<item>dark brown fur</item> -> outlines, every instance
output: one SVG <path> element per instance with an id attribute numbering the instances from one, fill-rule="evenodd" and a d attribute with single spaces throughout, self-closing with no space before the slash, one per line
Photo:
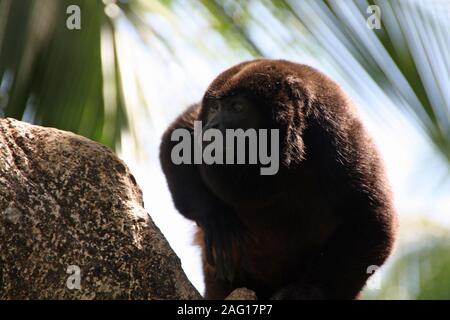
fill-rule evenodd
<path id="1" fill-rule="evenodd" d="M 222 299 L 236 287 L 246 287 L 254 290 L 259 298 L 304 299 L 318 298 L 333 299 L 352 299 L 357 297 L 369 276 L 367 268 L 372 265 L 381 266 L 392 250 L 397 223 L 390 192 L 379 156 L 350 101 L 337 84 L 318 71 L 310 67 L 281 60 L 260 59 L 239 64 L 224 72 L 215 79 L 206 92 L 202 103 L 192 106 L 171 125 L 164 135 L 161 148 L 161 161 L 176 207 L 182 214 L 198 223 L 200 227 L 197 238 L 205 253 L 208 246 L 213 246 L 217 254 L 219 241 L 230 242 L 232 266 L 227 266 L 233 277 L 222 277 L 217 271 L 218 266 L 208 262 L 204 253 L 204 268 L 207 299 Z M 207 99 L 217 99 L 241 92 L 249 93 L 261 102 L 261 110 L 273 128 L 280 129 L 281 147 L 281 167 L 276 176 L 263 176 L 246 173 L 245 166 L 218 168 L 223 174 L 216 189 L 212 190 L 206 184 L 211 177 L 201 178 L 199 165 L 172 165 L 169 154 L 175 143 L 170 141 L 170 135 L 175 128 L 192 129 L 194 119 L 203 120 Z M 251 235 L 247 238 L 236 238 L 235 234 L 244 233 Z"/>

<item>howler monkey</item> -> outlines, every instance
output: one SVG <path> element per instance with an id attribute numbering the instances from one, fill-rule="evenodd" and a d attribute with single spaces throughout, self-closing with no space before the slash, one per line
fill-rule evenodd
<path id="1" fill-rule="evenodd" d="M 375 266 L 381 266 L 390 253 L 394 242 L 397 222 L 390 191 L 379 155 L 349 99 L 337 84 L 320 72 L 308 66 L 281 60 L 259 59 L 238 64 L 219 75 L 208 88 L 201 102 L 190 107 L 168 128 L 162 139 L 160 159 L 176 207 L 180 213 L 199 224 L 197 238 L 202 247 L 206 299 L 223 299 L 235 288 L 244 287 L 254 290 L 259 299 L 356 299 Z M 203 129 L 213 128 L 224 133 L 229 129 L 276 129 L 279 133 L 279 170 L 274 175 L 261 175 L 260 170 L 261 164 L 175 164 L 172 158 L 172 150 L 178 143 L 172 134 L 176 129 L 185 129 L 194 137 L 194 123 L 201 120 Z"/>

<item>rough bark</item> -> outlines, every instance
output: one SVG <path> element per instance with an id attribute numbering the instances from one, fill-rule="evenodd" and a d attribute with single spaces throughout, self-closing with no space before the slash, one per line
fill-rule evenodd
<path id="1" fill-rule="evenodd" d="M 231 292 L 230 295 L 224 300 L 257 300 L 257 298 L 255 292 L 246 288 L 238 288 Z"/>
<path id="2" fill-rule="evenodd" d="M 10 119 L 0 119 L 0 299 L 197 299 L 201 297 L 185 276 L 178 258 L 144 209 L 141 190 L 126 166 L 106 147 L 74 134 L 51 128 L 45 128 Z M 80 277 L 76 277 L 79 269 Z"/>

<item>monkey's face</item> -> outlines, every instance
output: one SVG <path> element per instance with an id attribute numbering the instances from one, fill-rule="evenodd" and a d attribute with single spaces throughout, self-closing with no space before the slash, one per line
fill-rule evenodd
<path id="1" fill-rule="evenodd" d="M 270 117 L 264 113 L 265 108 L 256 98 L 244 93 L 236 93 L 221 97 L 204 97 L 201 115 L 203 134 L 202 148 L 204 157 L 211 154 L 218 160 L 213 163 L 205 163 L 200 166 L 200 172 L 205 182 L 211 190 L 229 204 L 244 206 L 248 203 L 253 206 L 255 202 L 262 203 L 269 198 L 270 190 L 267 186 L 273 177 L 261 176 L 261 167 L 265 168 L 270 164 L 261 162 L 261 154 L 278 156 L 278 152 L 274 153 L 274 148 L 278 147 L 279 141 L 274 142 L 276 146 L 272 147 L 273 139 L 271 139 L 270 124 Z M 262 135 L 260 129 L 266 129 Z M 280 162 L 278 158 L 272 162 Z M 208 135 L 208 131 L 215 133 Z M 260 150 L 264 146 L 264 153 Z M 215 152 L 208 152 L 213 148 Z M 223 154 L 219 157 L 217 153 Z"/>
<path id="2" fill-rule="evenodd" d="M 205 98 L 203 107 L 205 111 L 204 118 L 204 130 L 211 129 L 218 129 L 224 134 L 226 133 L 226 129 L 241 129 L 245 130 L 250 129 L 259 129 L 264 127 L 265 123 L 264 118 L 261 112 L 257 101 L 244 94 L 235 94 L 230 96 L 221 98 Z"/>

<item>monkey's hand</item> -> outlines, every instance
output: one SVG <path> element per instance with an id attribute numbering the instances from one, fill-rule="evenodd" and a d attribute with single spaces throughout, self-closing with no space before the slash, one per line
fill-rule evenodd
<path id="1" fill-rule="evenodd" d="M 210 265 L 215 267 L 216 271 L 218 277 L 225 280 L 232 281 L 234 277 L 235 269 L 235 259 L 238 258 L 245 263 L 247 256 L 246 248 L 250 237 L 248 229 L 242 223 L 238 218 L 235 213 L 229 210 L 221 210 L 223 209 L 212 212 L 204 222 L 198 222 L 204 233 L 205 253 L 207 261 Z"/>
<path id="2" fill-rule="evenodd" d="M 323 293 L 318 287 L 310 285 L 303 285 L 295 283 L 296 284 L 291 284 L 284 287 L 279 290 L 272 295 L 271 299 L 274 300 L 319 300 L 324 299 Z"/>

